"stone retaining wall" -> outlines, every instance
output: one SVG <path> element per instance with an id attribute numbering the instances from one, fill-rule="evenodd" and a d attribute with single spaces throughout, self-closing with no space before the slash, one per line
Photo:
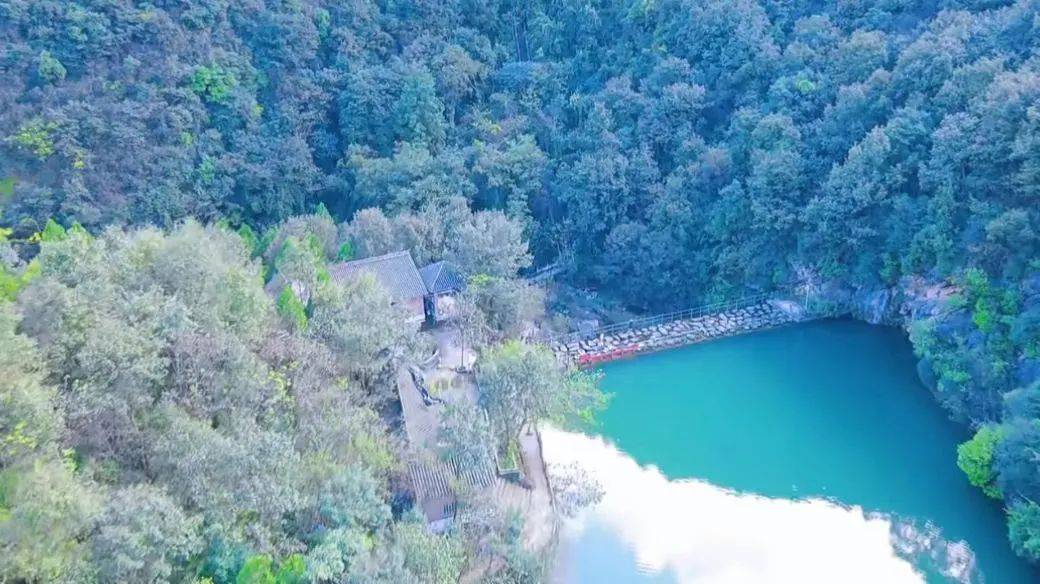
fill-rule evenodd
<path id="1" fill-rule="evenodd" d="M 550 345 L 558 358 L 575 363 L 579 366 L 587 366 L 636 354 L 671 348 L 751 331 L 765 329 L 803 320 L 804 316 L 795 303 L 773 300 L 741 308 L 733 309 L 689 319 L 672 321 L 649 327 L 623 331 L 579 341 Z"/>

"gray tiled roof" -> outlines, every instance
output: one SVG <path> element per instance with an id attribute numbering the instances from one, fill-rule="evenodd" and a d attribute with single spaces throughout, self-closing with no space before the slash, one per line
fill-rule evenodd
<path id="1" fill-rule="evenodd" d="M 409 252 L 403 251 L 353 261 L 341 263 L 330 267 L 330 274 L 334 279 L 339 280 L 355 277 L 359 274 L 371 274 L 387 291 L 394 301 L 403 301 L 426 296 L 426 287 Z"/>
<path id="2" fill-rule="evenodd" d="M 451 292 L 456 292 L 464 289 L 465 283 L 460 275 L 447 262 L 439 261 L 426 266 L 419 271 L 428 291 L 433 294 L 441 294 Z"/>
<path id="3" fill-rule="evenodd" d="M 471 487 L 479 489 L 487 487 L 495 481 L 495 473 L 489 461 L 485 462 L 474 467 L 463 467 L 454 456 L 445 461 L 433 459 L 424 461 L 409 462 L 409 472 L 416 498 L 421 501 L 436 497 L 445 497 L 454 495 L 453 480 L 458 480 Z"/>

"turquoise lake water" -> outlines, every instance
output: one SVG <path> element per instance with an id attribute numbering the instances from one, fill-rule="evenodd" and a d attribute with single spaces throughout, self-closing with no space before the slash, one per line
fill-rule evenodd
<path id="1" fill-rule="evenodd" d="M 582 511 L 563 531 L 557 579 L 563 582 L 702 582 L 706 584 L 852 582 L 985 582 L 991 584 L 1040 582 L 1040 576 L 1010 551 L 1000 505 L 971 487 L 956 466 L 956 445 L 970 436 L 966 429 L 950 421 L 916 376 L 914 355 L 902 331 L 834 319 L 735 337 L 609 364 L 603 368 L 603 387 L 615 397 L 595 428 L 583 434 L 547 430 L 544 437 L 549 464 L 564 465 L 575 460 L 587 468 L 604 494 L 599 503 Z"/>

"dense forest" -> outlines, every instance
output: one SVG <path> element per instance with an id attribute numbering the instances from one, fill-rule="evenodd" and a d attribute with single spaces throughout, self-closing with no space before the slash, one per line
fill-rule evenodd
<path id="1" fill-rule="evenodd" d="M 219 225 L 204 227 L 191 219 L 170 231 L 110 228 L 95 237 L 78 225 L 66 230 L 53 221 L 36 238 L 37 255 L 14 276 L 8 271 L 0 303 L 0 582 L 217 582 L 288 584 L 303 582 L 451 582 L 475 570 L 491 582 L 536 582 L 545 566 L 518 540 L 522 518 L 478 499 L 466 500 L 469 511 L 443 536 L 428 531 L 425 519 L 401 499 L 404 462 L 415 457 L 388 415 L 397 399 L 395 368 L 423 353 L 425 340 L 373 278 L 329 282 L 325 250 L 337 250 L 337 228 L 326 213 L 287 220 L 266 244 Z M 519 370 L 516 355 L 488 353 L 479 370 L 490 399 L 490 428 L 448 426 L 447 448 L 486 457 L 495 428 L 506 428 L 518 416 L 552 416 L 585 409 L 597 396 L 588 376 L 556 368 L 551 352 L 530 346 Z M 503 336 L 521 303 L 496 311 L 486 301 L 527 285 L 506 280 L 468 293 L 478 317 L 470 338 Z M 265 290 L 263 272 L 312 286 L 306 307 L 288 285 L 275 298 Z M 541 392 L 509 393 L 519 380 L 541 384 Z M 527 364 L 531 356 L 547 365 L 539 376 Z M 559 395 L 574 395 L 573 408 L 560 407 Z M 461 411 L 458 420 L 473 420 L 473 412 Z M 542 398 L 552 389 L 553 408 Z"/>
<path id="2" fill-rule="evenodd" d="M 0 579 L 176 580 L 199 576 L 230 582 L 241 569 L 285 571 L 285 578 L 454 579 L 475 548 L 496 556 L 502 580 L 537 578 L 500 518 L 441 539 L 428 536 L 388 501 L 394 429 L 371 423 L 389 399 L 379 372 L 415 345 L 378 291 L 324 286 L 323 262 L 408 248 L 422 260 L 449 259 L 483 283 L 472 302 L 488 339 L 513 337 L 541 299 L 515 276 L 525 267 L 560 262 L 568 284 L 596 289 L 639 311 L 671 308 L 807 283 L 856 295 L 888 290 L 901 303 L 924 377 L 950 415 L 978 431 L 956 454 L 970 481 L 1006 505 L 1014 550 L 1040 562 L 1040 118 L 1040 3 L 1035 0 L 584 0 L 152 0 L 0 0 L 0 298 L 0 415 Z M 280 273 L 313 282 L 318 292 L 307 309 L 291 294 L 270 301 L 262 286 Z M 358 392 L 332 392 L 339 382 L 355 385 Z M 328 418 L 331 406 L 351 414 Z"/>

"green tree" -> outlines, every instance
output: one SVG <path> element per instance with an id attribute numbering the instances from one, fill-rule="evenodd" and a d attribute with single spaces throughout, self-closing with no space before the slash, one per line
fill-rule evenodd
<path id="1" fill-rule="evenodd" d="M 476 373 L 481 405 L 486 409 L 499 438 L 499 445 L 517 437 L 525 426 L 542 421 L 549 421 L 562 424 L 579 419 L 589 421 L 594 413 L 606 405 L 606 396 L 599 390 L 597 378 L 593 374 L 563 368 L 549 349 L 512 340 L 486 350 L 481 354 Z"/>
<path id="2" fill-rule="evenodd" d="M 393 303 L 385 290 L 371 276 L 349 279 L 343 284 L 332 282 L 319 288 L 313 299 L 313 309 L 308 328 L 308 334 L 323 343 L 333 351 L 343 369 L 352 372 L 366 389 L 373 391 L 377 375 L 413 352 L 418 345 L 417 324 L 409 322 L 408 316 L 402 307 Z M 397 394 L 395 389 L 385 397 Z"/>
<path id="3" fill-rule="evenodd" d="M 37 262 L 32 262 L 19 269 L 13 268 L 0 263 L 0 300 L 13 301 L 17 299 L 19 293 L 23 289 L 40 274 L 40 264 Z"/>
<path id="4" fill-rule="evenodd" d="M 72 462 L 53 453 L 34 460 L 29 466 L 18 468 L 3 468 L 0 472 L 0 554 L 4 558 L 0 563 L 0 580 L 18 582 L 74 580 L 89 572 L 85 542 L 89 536 L 93 518 L 100 504 L 99 497 L 82 478 L 75 474 Z"/>
<path id="5" fill-rule="evenodd" d="M 311 548 L 306 557 L 307 573 L 308 581 L 318 584 L 330 583 L 342 581 L 348 571 L 368 555 L 369 544 L 370 540 L 365 533 L 357 529 L 339 528 L 327 532 L 319 544 Z"/>
<path id="6" fill-rule="evenodd" d="M 480 274 L 470 278 L 464 291 L 459 296 L 459 307 L 462 319 L 459 324 L 468 327 L 467 332 L 475 346 L 486 340 L 487 332 L 491 332 L 497 337 L 515 337 L 520 335 L 526 326 L 544 313 L 544 293 L 541 289 L 522 280 L 509 278 L 495 277 Z M 480 315 L 473 315 L 469 310 L 470 305 L 478 310 Z"/>
<path id="7" fill-rule="evenodd" d="M 980 488 L 988 496 L 994 498 L 1001 498 L 1002 494 L 995 482 L 996 474 L 994 467 L 994 454 L 1003 437 L 1003 432 L 999 426 L 982 426 L 972 438 L 958 446 L 957 453 L 957 463 L 959 467 L 967 476 L 969 481 L 972 485 Z"/>
<path id="8" fill-rule="evenodd" d="M 267 554 L 250 556 L 245 562 L 235 578 L 235 584 L 276 584 L 276 579 L 273 570 L 273 563 L 272 558 Z"/>
<path id="9" fill-rule="evenodd" d="M 1040 560 L 1040 506 L 1030 500 L 1015 504 L 1010 508 L 1008 517 L 1009 529 L 1009 537 L 1012 546 L 1016 553 L 1023 557 L 1036 561 Z"/>
<path id="10" fill-rule="evenodd" d="M 29 151 L 40 160 L 45 160 L 57 151 L 53 136 L 58 129 L 58 125 L 54 122 L 45 120 L 41 118 L 35 118 L 25 122 L 14 135 L 9 137 L 8 141 L 25 150 Z"/>
<path id="11" fill-rule="evenodd" d="M 489 420 L 484 410 L 474 405 L 448 405 L 445 410 L 436 436 L 443 456 L 456 459 L 462 468 L 480 468 L 492 461 L 492 446 L 496 440 Z"/>
<path id="12" fill-rule="evenodd" d="M 38 238 L 41 243 L 48 243 L 57 242 L 65 239 L 67 235 L 67 230 L 52 218 L 47 221 L 44 228 L 39 234 Z"/>
<path id="13" fill-rule="evenodd" d="M 403 77 L 399 97 L 394 105 L 392 118 L 395 124 L 396 135 L 405 142 L 420 142 L 436 146 L 442 142 L 445 136 L 444 107 L 437 94 L 433 77 L 426 71 L 414 71 Z"/>
<path id="14" fill-rule="evenodd" d="M 463 542 L 457 535 L 451 533 L 440 535 L 431 533 L 422 522 L 407 521 L 399 524 L 394 531 L 395 544 L 402 550 L 405 565 L 419 581 L 434 584 L 450 584 L 459 581 L 465 568 L 466 552 Z"/>
<path id="15" fill-rule="evenodd" d="M 523 226 L 518 222 L 510 219 L 500 212 L 477 212 L 472 215 L 469 221 L 457 226 L 446 242 L 447 249 L 444 257 L 465 275 L 487 274 L 494 277 L 509 278 L 516 277 L 520 270 L 529 266 L 532 259 L 526 242 L 523 237 Z"/>
<path id="16" fill-rule="evenodd" d="M 90 541 L 94 565 L 101 580 L 113 582 L 146 582 L 169 581 L 177 574 L 183 575 L 186 565 L 202 550 L 202 541 L 199 535 L 200 523 L 199 518 L 189 516 L 160 489 L 144 484 L 138 484 L 109 494 Z"/>
<path id="17" fill-rule="evenodd" d="M 303 584 L 306 571 L 306 563 L 304 557 L 299 554 L 292 554 L 280 562 L 278 569 L 275 575 L 275 580 L 276 584 Z"/>
<path id="18" fill-rule="evenodd" d="M 40 79 L 48 83 L 56 83 L 62 81 L 66 78 L 67 71 L 63 64 L 48 51 L 45 50 L 40 53 L 37 68 L 37 74 Z"/>
<path id="19" fill-rule="evenodd" d="M 307 316 L 305 307 L 295 293 L 291 285 L 286 285 L 282 290 L 277 299 L 276 306 L 279 314 L 294 326 L 296 330 L 302 331 L 306 329 L 307 323 Z"/>
<path id="20" fill-rule="evenodd" d="M 190 86 L 193 91 L 209 103 L 223 105 L 229 100 L 231 92 L 239 83 L 233 72 L 216 64 L 209 66 L 198 66 L 190 78 Z"/>

